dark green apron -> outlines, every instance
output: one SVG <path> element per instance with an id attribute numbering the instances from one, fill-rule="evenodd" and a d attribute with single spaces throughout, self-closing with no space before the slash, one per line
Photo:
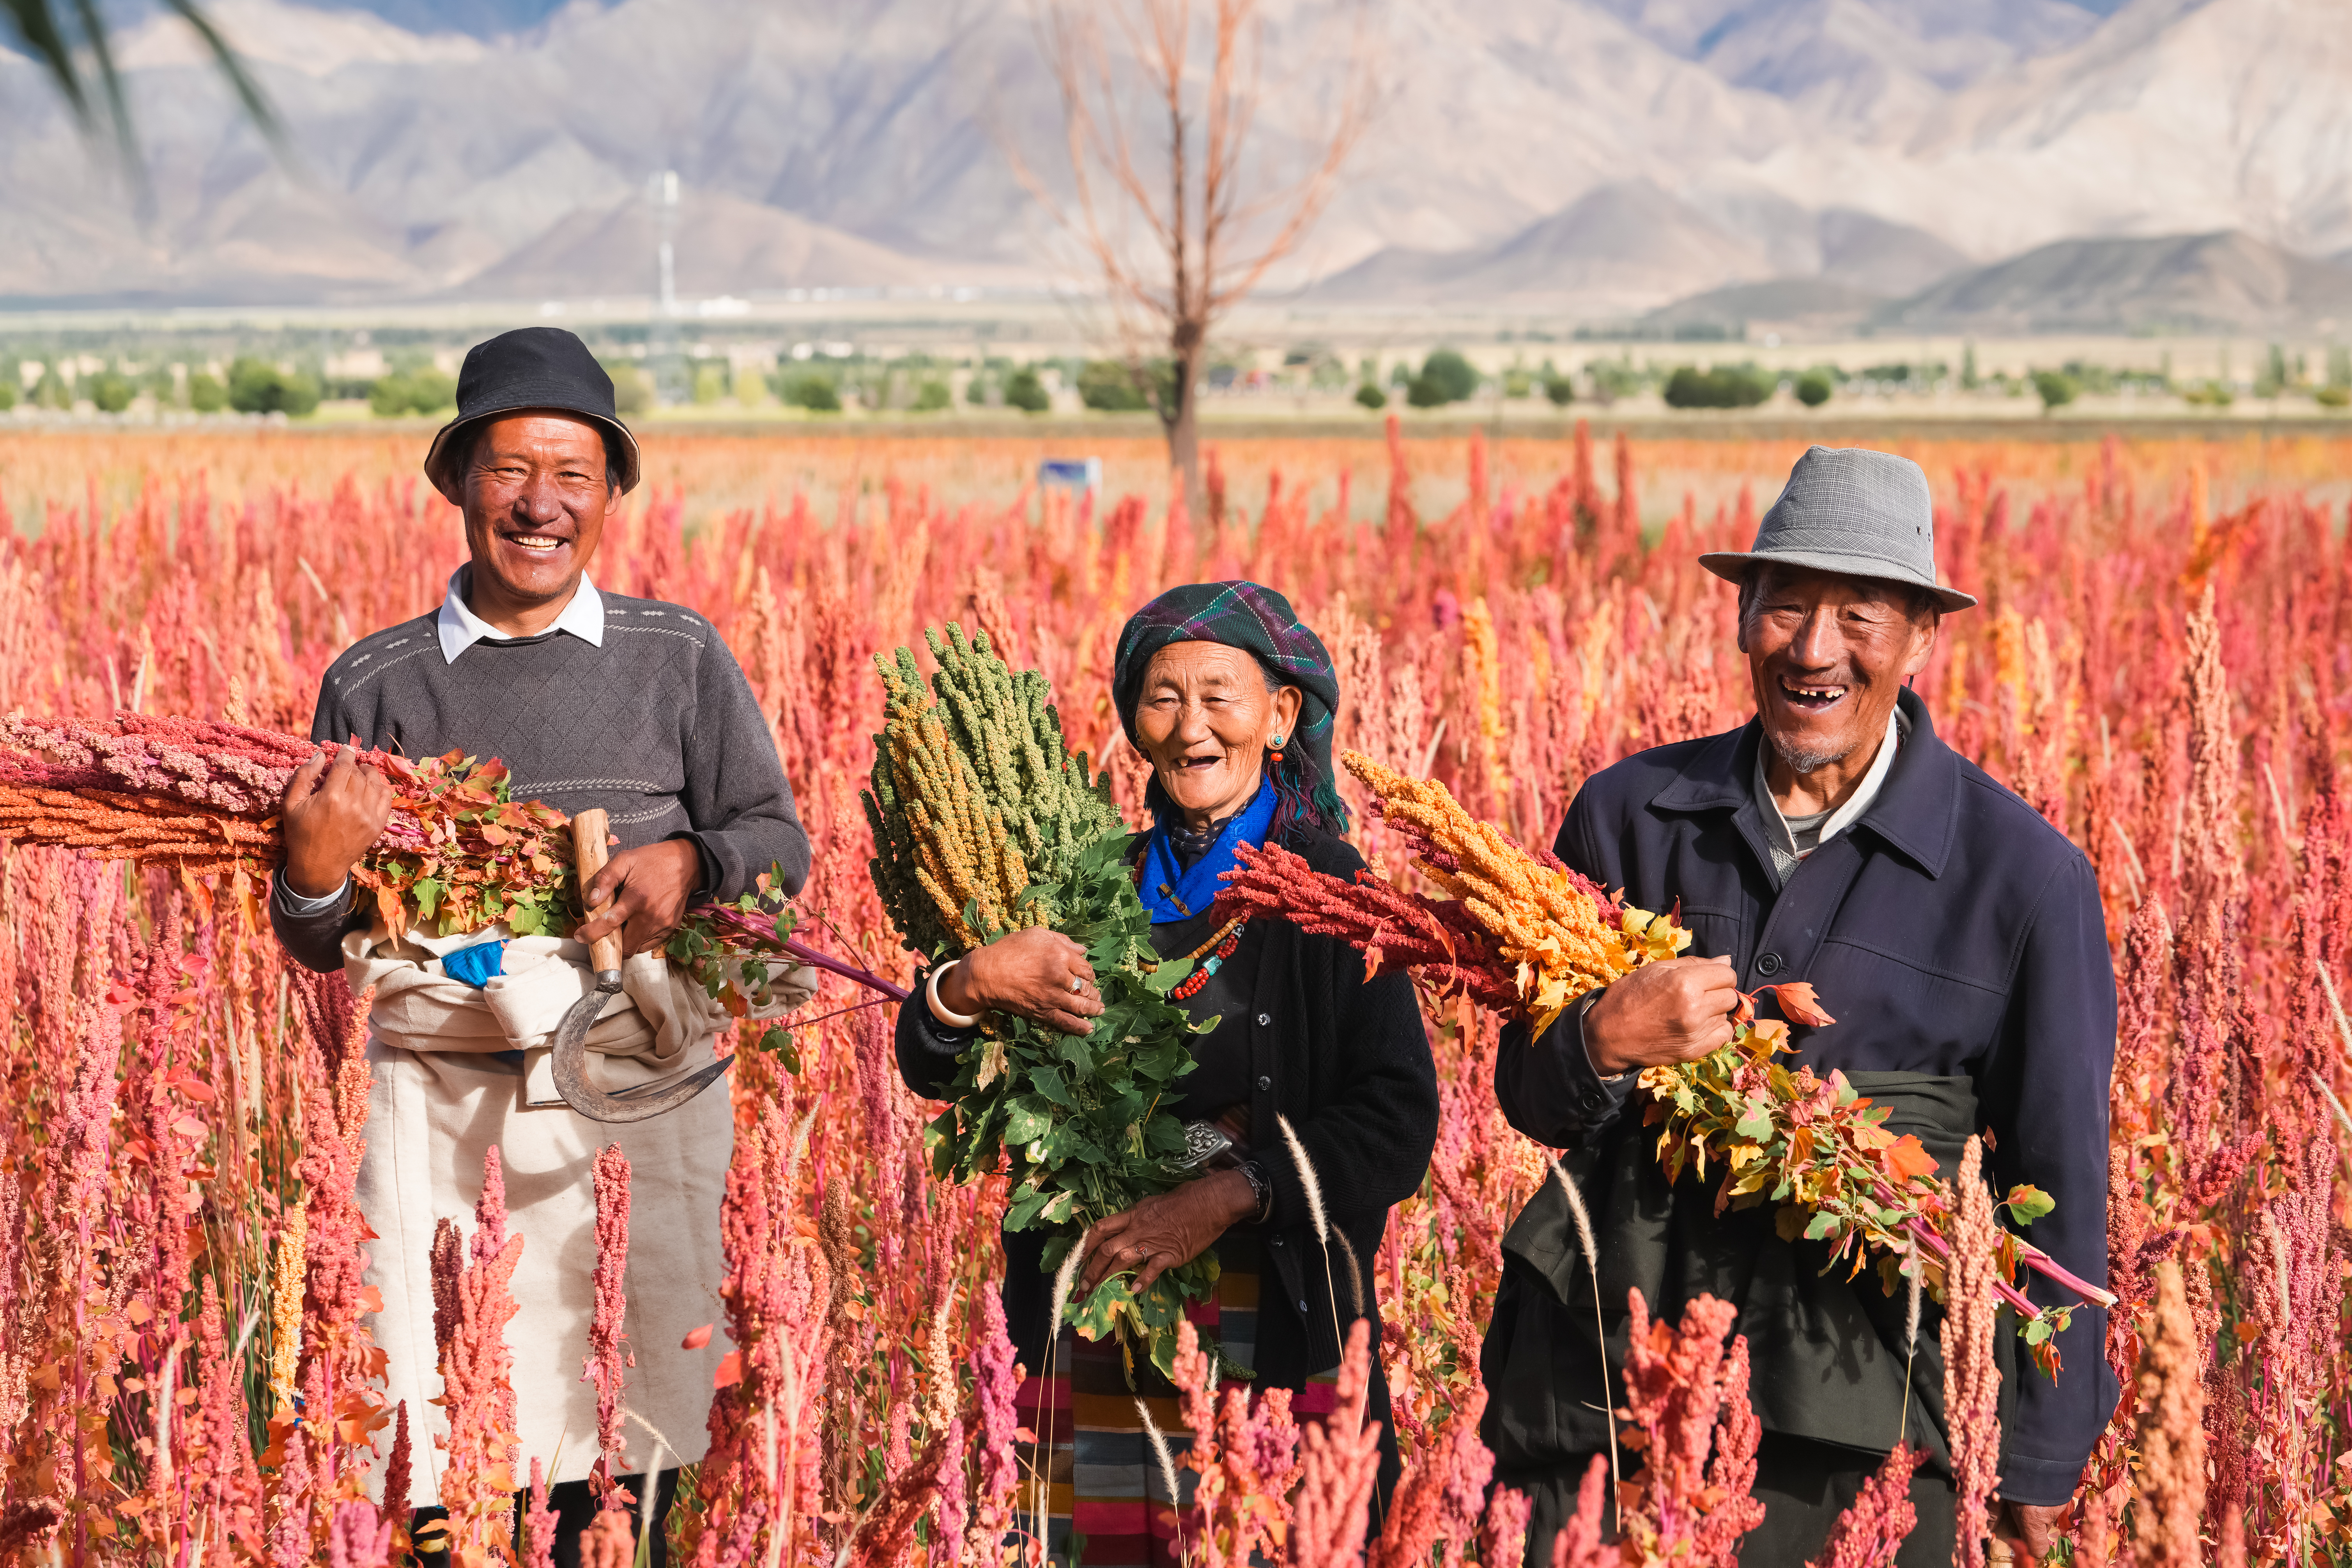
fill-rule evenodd
<path id="1" fill-rule="evenodd" d="M 1595 1148 L 1562 1157 L 1563 1169 L 1579 1184 L 1596 1227 L 1612 1405 L 1622 1405 L 1629 1289 L 1640 1289 L 1654 1317 L 1677 1321 L 1686 1300 L 1708 1293 L 1739 1307 L 1737 1329 L 1749 1342 L 1752 1402 L 1763 1428 L 1884 1455 L 1906 1434 L 1905 1295 L 1887 1296 L 1873 1265 L 1849 1279 L 1852 1254 L 1825 1273 L 1831 1245 L 1778 1237 L 1773 1203 L 1713 1214 L 1720 1168 L 1669 1184 L 1654 1153 L 1658 1129 L 1642 1125 L 1642 1104 L 1633 1103 Z M 1483 1363 L 1491 1398 L 1485 1436 L 1502 1472 L 1545 1468 L 1608 1448 L 1592 1286 L 1565 1196 L 1549 1179 L 1504 1237 L 1506 1277 Z M 1977 1130 L 1977 1102 L 1969 1079 L 1892 1071 L 1848 1074 L 1856 1091 L 1890 1109 L 1887 1131 L 1917 1135 L 1948 1181 L 1956 1177 L 1967 1136 Z M 1942 1309 L 1927 1298 L 1910 1373 L 1907 1438 L 1949 1474 L 1939 1332 Z M 2016 1352 L 2013 1316 L 2005 1310 L 1998 1340 L 2003 1431 L 2011 1424 Z"/>

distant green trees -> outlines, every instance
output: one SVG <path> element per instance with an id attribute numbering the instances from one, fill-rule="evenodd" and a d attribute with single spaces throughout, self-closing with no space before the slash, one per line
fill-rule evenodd
<path id="1" fill-rule="evenodd" d="M 1003 400 L 1005 405 L 1031 414 L 1043 414 L 1051 408 L 1051 399 L 1035 367 L 1025 364 L 1014 370 L 1003 382 Z"/>
<path id="2" fill-rule="evenodd" d="M 1435 407 L 1470 399 L 1476 395 L 1482 377 L 1461 353 L 1450 347 L 1438 347 L 1427 356 L 1421 370 L 1406 385 L 1407 403 L 1415 407 Z"/>
<path id="3" fill-rule="evenodd" d="M 2069 375 L 2055 371 L 2034 371 L 2032 375 L 2032 384 L 2047 414 L 2074 400 L 2080 390 L 2078 383 Z"/>
<path id="4" fill-rule="evenodd" d="M 929 413 L 948 410 L 952 405 L 952 395 L 948 383 L 944 380 L 934 378 L 925 380 L 919 385 L 912 407 L 916 413 Z"/>
<path id="5" fill-rule="evenodd" d="M 1678 409 L 1751 407 L 1760 404 L 1772 393 L 1775 384 L 1766 374 L 1752 364 L 1714 366 L 1705 370 L 1686 364 L 1671 372 L 1662 391 L 1666 405 Z"/>
<path id="6" fill-rule="evenodd" d="M 1833 387 L 1831 377 L 1823 371 L 1816 369 L 1803 373 L 1795 381 L 1792 390 L 1799 402 L 1808 408 L 1816 408 L 1825 404 L 1832 395 Z"/>
<path id="7" fill-rule="evenodd" d="M 197 371 L 191 374 L 188 379 L 188 400 L 192 411 L 205 414 L 217 413 L 228 406 L 228 392 L 221 380 L 208 372 Z"/>
<path id="8" fill-rule="evenodd" d="M 647 413 L 654 405 L 654 390 L 650 378 L 635 364 L 623 363 L 607 368 L 614 384 L 616 413 L 625 417 Z"/>
<path id="9" fill-rule="evenodd" d="M 782 398 L 787 405 L 803 408 L 813 413 L 840 413 L 843 405 L 838 386 L 834 377 L 819 371 L 804 371 L 785 379 L 781 389 Z"/>
<path id="10" fill-rule="evenodd" d="M 321 394 L 318 380 L 305 372 L 283 370 L 277 364 L 241 355 L 230 364 L 226 396 L 229 406 L 243 413 L 282 413 L 291 416 L 307 416 L 316 409 Z"/>
<path id="11" fill-rule="evenodd" d="M 1556 407 L 1564 407 L 1574 402 L 1574 385 L 1570 377 L 1548 367 L 1543 375 L 1541 384 L 1544 396 Z"/>
<path id="12" fill-rule="evenodd" d="M 1381 388 L 1370 380 L 1365 380 L 1354 392 L 1353 398 L 1356 403 L 1368 410 L 1376 412 L 1384 408 L 1388 402 L 1388 397 Z"/>
<path id="13" fill-rule="evenodd" d="M 1102 359 L 1087 362 L 1076 375 L 1076 388 L 1082 404 L 1087 408 L 1107 412 L 1139 412 L 1151 408 L 1151 401 L 1143 387 L 1138 385 L 1135 372 L 1127 364 L 1116 360 Z"/>
<path id="14" fill-rule="evenodd" d="M 128 409 L 137 392 L 136 384 L 118 369 L 110 367 L 91 377 L 88 386 L 88 394 L 96 408 L 107 414 L 121 414 Z"/>
<path id="15" fill-rule="evenodd" d="M 428 416 L 456 406 L 456 384 L 454 378 L 440 370 L 428 366 L 410 372 L 391 374 L 379 378 L 369 390 L 370 409 L 379 417 L 396 417 L 411 414 Z"/>

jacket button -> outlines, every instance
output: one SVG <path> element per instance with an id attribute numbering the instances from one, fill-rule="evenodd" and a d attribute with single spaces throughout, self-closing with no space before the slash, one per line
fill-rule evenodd
<path id="1" fill-rule="evenodd" d="M 1757 973 L 1769 977 L 1779 973 L 1782 966 L 1783 961 L 1777 952 L 1767 952 L 1757 958 L 1755 967 Z"/>
<path id="2" fill-rule="evenodd" d="M 1307 1302 L 1303 1299 L 1297 1302 L 1298 1309 L 1301 1313 L 1306 1312 L 1307 1309 Z"/>
<path id="3" fill-rule="evenodd" d="M 1276 1247 L 1281 1247 L 1284 1244 L 1284 1238 L 1278 1234 L 1271 1238 L 1271 1245 Z"/>
<path id="4" fill-rule="evenodd" d="M 1261 1012 L 1257 1016 L 1257 1022 L 1259 1026 L 1270 1026 L 1271 1020 L 1270 1014 Z"/>
<path id="5" fill-rule="evenodd" d="M 1257 1089 L 1261 1091 L 1271 1091 L 1271 1080 L 1270 1076 L 1260 1076 L 1255 1081 Z"/>

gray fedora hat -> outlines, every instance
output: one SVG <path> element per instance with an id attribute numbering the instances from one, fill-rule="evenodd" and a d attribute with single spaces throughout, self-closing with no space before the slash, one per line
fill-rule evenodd
<path id="1" fill-rule="evenodd" d="M 1917 464 L 1896 455 L 1862 448 L 1835 448 L 1813 446 L 1796 462 L 1781 495 L 1761 520 L 1750 552 L 1702 553 L 1698 563 L 1719 577 L 1739 584 L 1756 564 L 1778 563 L 1845 575 L 1902 584 L 1929 591 L 1946 612 L 1975 606 L 1977 598 L 1937 583 L 1932 505 L 1927 477 Z"/>

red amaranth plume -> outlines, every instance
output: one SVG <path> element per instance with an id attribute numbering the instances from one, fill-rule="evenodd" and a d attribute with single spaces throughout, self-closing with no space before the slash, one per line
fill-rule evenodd
<path id="1" fill-rule="evenodd" d="M 1441 1542 L 1452 1544 L 1448 1561 L 1458 1560 L 1460 1548 L 1475 1538 L 1494 1465 L 1493 1456 L 1477 1436 L 1478 1423 L 1488 1401 L 1486 1388 L 1473 1387 L 1434 1441 L 1402 1476 L 1384 1520 L 1382 1532 L 1368 1559 L 1370 1568 L 1417 1568 L 1427 1563 Z"/>
<path id="2" fill-rule="evenodd" d="M 1912 1474 L 1927 1455 L 1920 1447 L 1899 1444 L 1834 1521 L 1820 1554 L 1808 1563 L 1808 1568 L 1894 1568 L 1896 1553 L 1916 1524 L 1916 1511 L 1908 1496 Z"/>
<path id="3" fill-rule="evenodd" d="M 310 1436 L 299 1422 L 283 1438 L 284 1458 L 276 1476 L 271 1502 L 276 1518 L 269 1531 L 269 1561 L 272 1568 L 310 1568 L 315 1552 L 310 1511 L 315 1479 L 309 1462 Z"/>
<path id="4" fill-rule="evenodd" d="M 1337 1382 L 1336 1406 L 1322 1424 L 1305 1427 L 1298 1488 L 1293 1501 L 1290 1549 L 1293 1568 L 1354 1568 L 1360 1561 L 1369 1519 L 1370 1502 L 1378 1470 L 1380 1424 L 1365 1418 L 1370 1358 L 1369 1322 L 1361 1318 L 1350 1325 Z"/>
<path id="5" fill-rule="evenodd" d="M 325 1489 L 331 1489 L 348 1467 L 367 1467 L 374 1434 L 388 1419 L 375 1373 L 379 1354 L 362 1319 L 372 1310 L 374 1292 L 364 1281 L 365 1258 L 361 1247 L 371 1233 L 354 1195 L 369 1100 L 371 1068 L 364 1055 L 365 1013 L 374 995 L 371 986 L 345 1024 L 347 1035 L 341 1042 L 323 1040 L 306 1027 L 302 1047 L 306 1142 L 297 1168 L 309 1191 L 305 1247 L 306 1280 L 300 1342 L 307 1383 L 315 1378 L 318 1393 L 310 1412 L 320 1425 L 311 1457 Z"/>
<path id="6" fill-rule="evenodd" d="M 332 749 L 237 726 L 153 720 L 125 712 L 103 727 L 71 720 L 0 719 L 0 837 L 70 848 L 86 857 L 171 863 L 187 874 L 267 871 L 282 858 L 277 811 L 296 763 Z M 500 916 L 519 921 L 520 909 L 546 916 L 569 894 L 571 853 L 565 815 L 539 802 L 503 799 L 510 780 L 505 765 L 495 758 L 478 762 L 457 752 L 417 762 L 371 750 L 362 759 L 383 773 L 394 790 L 391 818 L 352 876 L 395 931 L 429 918 L 445 932 L 475 930 Z"/>
<path id="7" fill-rule="evenodd" d="M 1519 1005 L 1515 970 L 1496 952 L 1492 938 L 1459 914 L 1458 906 L 1407 894 L 1367 872 L 1351 882 L 1313 870 L 1300 856 L 1271 843 L 1261 850 L 1239 849 L 1240 868 L 1227 874 L 1215 907 L 1223 920 L 1244 914 L 1288 921 L 1310 934 L 1336 937 L 1365 952 L 1368 974 L 1400 966 L 1413 968 L 1441 994 L 1458 988 L 1484 1007 L 1507 1012 Z"/>
<path id="8" fill-rule="evenodd" d="M 1736 1338 L 1727 1352 L 1723 1340 L 1738 1316 L 1735 1305 L 1704 1294 L 1686 1303 L 1679 1328 L 1650 1320 L 1645 1300 L 1637 1289 L 1628 1293 L 1631 1319 L 1625 1373 L 1627 1447 L 1643 1455 L 1644 1466 L 1626 1483 L 1621 1532 L 1654 1558 L 1681 1557 L 1716 1568 L 1734 1568 L 1739 1539 L 1763 1521 L 1763 1507 L 1750 1496 L 1759 1428 L 1747 1398 L 1748 1360 L 1744 1337 Z"/>
<path id="9" fill-rule="evenodd" d="M 455 1225 L 445 1217 L 437 1226 L 431 1256 L 444 1405 L 449 1427 L 439 1498 L 447 1511 L 452 1555 L 486 1554 L 490 1563 L 511 1563 L 512 1466 L 517 1439 L 506 1326 L 519 1310 L 509 1289 L 524 1238 L 507 1235 L 502 1175 L 497 1149 L 487 1152 L 469 1263 Z"/>
<path id="10" fill-rule="evenodd" d="M 2152 1332 L 2146 1336 L 2137 1394 L 2141 1470 L 2132 1518 L 2131 1561 L 2135 1568 L 2195 1568 L 2201 1559 L 2199 1540 L 2206 1502 L 2204 1354 L 2189 1312 L 2179 1266 L 2168 1262 L 2159 1266 Z"/>
<path id="11" fill-rule="evenodd" d="M 1283 1540 L 1265 1500 L 1287 1496 L 1299 1473 L 1299 1429 L 1291 1414 L 1291 1391 L 1273 1388 L 1255 1394 L 1242 1386 L 1225 1387 L 1220 1399 L 1214 1358 L 1202 1350 L 1197 1328 L 1189 1320 L 1180 1324 L 1173 1381 L 1181 1394 L 1182 1417 L 1193 1438 L 1181 1462 L 1198 1477 L 1181 1527 L 1191 1560 L 1207 1568 L 1276 1560 Z"/>
<path id="12" fill-rule="evenodd" d="M 386 1519 L 400 1528 L 404 1541 L 411 1510 L 410 1502 L 412 1450 L 407 1404 L 404 1399 L 395 1405 L 394 1437 L 386 1465 L 383 1489 L 383 1510 Z"/>
<path id="13" fill-rule="evenodd" d="M 1944 1402 L 1958 1497 L 1957 1514 L 1960 1546 L 1954 1568 L 1982 1568 L 1990 1521 L 1988 1504 L 1996 1485 L 2000 1437 L 1998 1412 L 1999 1373 L 1995 1360 L 1999 1231 L 1993 1216 L 1991 1194 L 1982 1177 L 1983 1141 L 1971 1136 L 1966 1145 L 1955 1190 L 1958 1205 L 1950 1251 L 1946 1259 L 1946 1313 L 1941 1332 L 1945 1371 Z"/>
<path id="14" fill-rule="evenodd" d="M 328 1568 L 389 1568 L 394 1531 L 393 1521 L 362 1499 L 342 1501 L 335 1510 L 328 1531 Z"/>
<path id="15" fill-rule="evenodd" d="M 980 1338 L 972 1349 L 975 1402 L 977 1409 L 976 1483 L 967 1551 L 983 1550 L 1003 1538 L 1019 1475 L 1015 1447 L 1019 1424 L 1015 1403 L 1022 1371 L 1008 1333 L 1000 1290 L 985 1283 L 972 1293 L 978 1300 L 981 1321 Z"/>
<path id="16" fill-rule="evenodd" d="M 541 1461 L 536 1455 L 530 1460 L 529 1485 L 523 1498 L 520 1568 L 555 1568 L 555 1538 L 558 1515 L 550 1506 Z"/>
<path id="17" fill-rule="evenodd" d="M 1523 1568 L 1527 1531 L 1532 1510 L 1531 1500 L 1525 1493 L 1507 1487 L 1496 1487 L 1488 1500 L 1477 1528 L 1477 1552 L 1481 1568 Z"/>
<path id="18" fill-rule="evenodd" d="M 597 1394 L 597 1439 L 599 1453 L 590 1478 L 601 1509 L 625 1509 L 632 1500 L 616 1478 L 626 1465 L 622 1395 L 625 1374 L 625 1289 L 630 1213 L 630 1164 L 621 1144 L 612 1143 L 600 1150 L 593 1163 L 596 1258 L 593 1275 L 594 1307 L 583 1376 L 595 1384 Z"/>
<path id="19" fill-rule="evenodd" d="M 1622 1560 L 1617 1542 L 1602 1541 L 1609 1486 L 1609 1464 L 1605 1456 L 1594 1455 L 1580 1485 L 1576 1510 L 1563 1524 L 1553 1543 L 1551 1568 L 1618 1568 Z"/>
<path id="20" fill-rule="evenodd" d="M 821 1411 L 826 1385 L 832 1278 L 823 1253 L 782 1205 L 794 1194 L 788 1091 L 763 1061 L 753 1059 L 740 1068 L 736 1090 L 756 1106 L 755 1119 L 739 1128 L 720 1213 L 720 1235 L 729 1269 L 719 1290 L 735 1350 L 721 1364 L 709 1417 L 709 1447 L 698 1471 L 698 1489 L 702 1507 L 695 1549 L 696 1568 L 735 1568 L 749 1563 L 797 1561 L 822 1492 L 818 1468 L 823 1452 Z M 934 1444 L 929 1458 L 935 1468 L 940 1452 Z"/>

